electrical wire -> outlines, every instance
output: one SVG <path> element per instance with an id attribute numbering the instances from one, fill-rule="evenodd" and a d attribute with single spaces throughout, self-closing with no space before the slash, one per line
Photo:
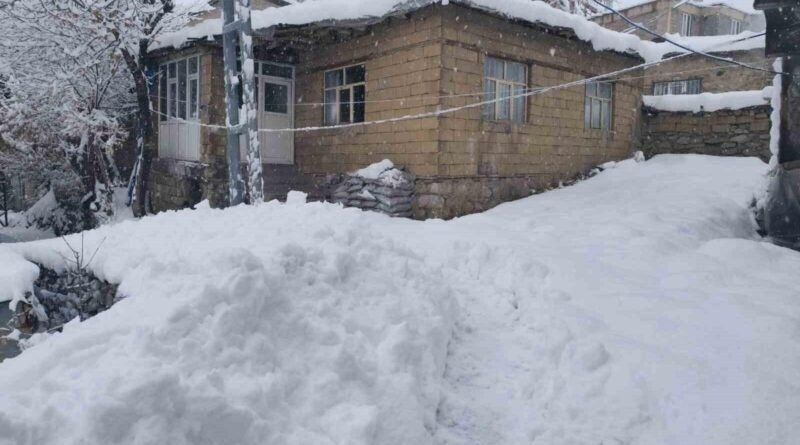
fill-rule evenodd
<path id="1" fill-rule="evenodd" d="M 774 74 L 789 75 L 789 73 L 775 71 L 770 69 L 766 69 L 745 64 L 739 62 L 734 60 L 712 55 L 701 51 L 696 50 L 657 33 L 629 19 L 625 15 L 613 8 L 603 3 L 599 0 L 592 0 L 597 4 L 622 18 L 625 21 L 636 28 L 645 32 L 653 36 L 661 39 L 689 52 L 715 60 L 740 66 L 750 69 Z"/>

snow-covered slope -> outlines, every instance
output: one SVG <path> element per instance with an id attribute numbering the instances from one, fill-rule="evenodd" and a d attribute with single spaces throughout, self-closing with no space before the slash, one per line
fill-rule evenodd
<path id="1" fill-rule="evenodd" d="M 259 207 L 168 213 L 86 234 L 87 250 L 106 239 L 91 268 L 102 277 L 117 282 L 129 298 L 89 321 L 72 325 L 0 366 L 0 443 L 5 445 L 143 443 L 198 444 L 651 444 L 790 445 L 800 434 L 800 330 L 799 254 L 758 240 L 748 204 L 762 188 L 766 165 L 755 159 L 665 155 L 643 163 L 625 161 L 580 184 L 500 206 L 492 211 L 452 221 L 413 222 L 325 204 L 266 204 Z M 64 242 L 55 240 L 9 246 L 24 255 L 59 267 Z"/>

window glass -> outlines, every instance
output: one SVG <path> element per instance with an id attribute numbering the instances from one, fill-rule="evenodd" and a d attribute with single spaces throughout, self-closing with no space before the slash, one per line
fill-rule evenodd
<path id="1" fill-rule="evenodd" d="M 511 118 L 511 101 L 508 99 L 511 95 L 511 85 L 509 84 L 502 83 L 498 85 L 498 98 L 501 99 L 498 104 L 497 113 L 497 118 L 500 120 L 507 120 Z"/>
<path id="2" fill-rule="evenodd" d="M 189 117 L 195 120 L 198 116 L 198 98 L 199 92 L 198 83 L 198 79 L 190 79 L 189 83 L 190 87 L 189 92 L 190 100 L 189 113 Z"/>
<path id="3" fill-rule="evenodd" d="M 178 115 L 178 119 L 186 119 L 187 101 L 187 60 L 182 60 L 177 63 L 178 77 L 178 95 L 177 99 Z"/>
<path id="4" fill-rule="evenodd" d="M 174 62 L 169 64 L 169 78 L 175 78 L 176 76 L 176 65 Z"/>
<path id="5" fill-rule="evenodd" d="M 354 99 L 353 110 L 353 122 L 364 122 L 365 116 L 365 108 L 366 90 L 364 85 L 358 85 L 353 88 Z"/>
<path id="6" fill-rule="evenodd" d="M 514 98 L 512 104 L 513 104 L 512 108 L 514 112 L 513 120 L 517 121 L 524 121 L 525 104 L 527 99 L 524 95 L 525 91 L 523 85 L 514 85 L 513 90 L 513 94 Z"/>
<path id="7" fill-rule="evenodd" d="M 486 77 L 489 77 L 497 79 L 504 79 L 504 64 L 501 60 L 489 57 L 486 58 L 485 73 Z"/>
<path id="8" fill-rule="evenodd" d="M 324 120 L 326 125 L 334 125 L 338 123 L 345 123 L 364 122 L 365 116 L 366 86 L 365 88 L 366 73 L 364 65 L 357 65 L 329 71 L 325 73 L 325 88 L 324 95 L 325 105 Z"/>
<path id="9" fill-rule="evenodd" d="M 608 100 L 601 103 L 601 128 L 606 129 L 611 129 L 611 104 Z"/>
<path id="10" fill-rule="evenodd" d="M 337 120 L 337 109 L 338 105 L 337 100 L 337 91 L 334 89 L 325 91 L 325 119 L 324 121 L 326 125 L 334 125 Z"/>
<path id="11" fill-rule="evenodd" d="M 194 57 L 193 57 L 188 60 L 189 66 L 188 64 L 189 74 L 197 74 L 198 70 L 198 58 Z"/>
<path id="12" fill-rule="evenodd" d="M 365 75 L 366 73 L 364 65 L 358 65 L 350 67 L 346 68 L 345 80 L 346 84 L 361 83 L 365 81 Z"/>
<path id="13" fill-rule="evenodd" d="M 262 63 L 261 66 L 262 70 L 261 71 L 262 74 L 267 76 L 280 77 L 290 79 L 293 77 L 293 72 L 292 67 L 272 64 L 268 63 Z"/>
<path id="14" fill-rule="evenodd" d="M 495 100 L 484 106 L 482 114 L 485 119 L 494 120 L 511 120 L 519 122 L 524 122 L 526 118 L 525 113 L 526 97 L 511 97 L 523 95 L 527 88 L 527 66 L 522 63 L 507 61 L 486 56 L 484 70 L 485 77 L 484 82 L 485 100 Z"/>
<path id="15" fill-rule="evenodd" d="M 496 81 L 487 79 L 485 82 L 485 90 L 484 101 L 492 100 L 496 98 Z M 490 102 L 484 105 L 484 117 L 487 119 L 494 119 L 495 115 L 496 103 L 494 102 Z"/>
<path id="16" fill-rule="evenodd" d="M 343 70 L 335 70 L 326 72 L 325 77 L 325 87 L 328 88 L 334 87 L 341 86 L 343 82 Z"/>
<path id="17" fill-rule="evenodd" d="M 266 81 L 264 91 L 264 111 L 273 113 L 288 114 L 288 104 L 289 90 L 287 85 L 270 83 Z"/>
<path id="18" fill-rule="evenodd" d="M 351 92 L 349 88 L 339 90 L 339 119 L 340 123 L 350 123 Z"/>
<path id="19" fill-rule="evenodd" d="M 169 93 L 169 117 L 177 117 L 176 95 L 177 97 L 177 84 L 173 82 L 169 84 L 168 95 Z"/>
<path id="20" fill-rule="evenodd" d="M 168 110 L 167 91 L 167 66 L 161 66 L 159 77 L 159 107 L 160 115 L 159 119 L 166 122 Z"/>
<path id="21" fill-rule="evenodd" d="M 526 83 L 526 69 L 525 65 L 518 63 L 512 62 L 508 62 L 506 68 L 506 75 L 505 80 L 508 80 L 520 83 Z"/>
<path id="22" fill-rule="evenodd" d="M 591 82 L 586 85 L 585 110 L 585 128 L 608 130 L 611 129 L 613 116 L 613 85 L 609 82 Z"/>

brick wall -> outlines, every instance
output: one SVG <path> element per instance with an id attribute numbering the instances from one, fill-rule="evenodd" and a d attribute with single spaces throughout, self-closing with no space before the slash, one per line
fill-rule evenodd
<path id="1" fill-rule="evenodd" d="M 692 55 L 664 62 L 646 69 L 645 73 L 644 90 L 645 94 L 653 94 L 653 83 L 659 81 L 697 79 L 702 79 L 703 92 L 717 93 L 731 91 L 759 90 L 772 84 L 772 76 L 768 73 L 749 69 L 714 60 L 701 56 Z M 774 59 L 765 57 L 763 48 L 751 50 L 717 54 L 723 57 L 728 57 L 755 66 L 771 69 Z"/>
<path id="2" fill-rule="evenodd" d="M 702 113 L 678 112 L 669 112 L 645 109 L 645 132 L 643 148 L 648 157 L 664 153 L 695 153 L 722 156 L 756 156 L 768 163 L 771 156 L 769 146 L 771 121 L 770 116 L 771 108 L 767 105 L 735 110 L 724 110 Z"/>
<path id="3" fill-rule="evenodd" d="M 531 191 L 580 175 L 600 163 L 627 157 L 636 149 L 641 103 L 641 80 L 615 82 L 612 131 L 584 129 L 584 86 L 531 96 L 527 101 L 527 117 L 524 123 L 483 121 L 480 108 L 471 108 L 441 116 L 439 125 L 440 149 L 438 176 L 421 183 L 415 213 L 418 217 L 452 217 L 491 207 L 501 202 L 529 195 Z M 480 101 L 480 96 L 460 97 L 483 89 L 483 67 L 487 56 L 525 63 L 529 69 L 529 87 L 553 86 L 634 65 L 634 59 L 610 52 L 596 53 L 586 43 L 549 34 L 537 29 L 512 23 L 470 9 L 449 7 L 443 11 L 442 85 L 444 93 L 458 97 L 442 101 L 444 109 Z M 575 66 L 574 60 L 583 60 L 580 67 Z"/>
<path id="4" fill-rule="evenodd" d="M 361 62 L 366 65 L 366 120 L 377 120 L 434 111 L 438 107 L 441 87 L 441 16 L 438 8 L 426 8 L 424 13 L 412 13 L 409 19 L 392 19 L 388 22 L 375 26 L 370 34 L 337 43 L 315 45 L 311 51 L 301 55 L 297 68 L 297 87 L 296 127 L 323 126 L 323 106 L 304 106 L 303 103 L 323 103 L 324 71 Z M 434 117 L 395 123 L 297 134 L 295 141 L 296 162 L 304 174 L 345 173 L 388 157 L 417 175 L 433 175 L 437 173 L 439 120 Z"/>

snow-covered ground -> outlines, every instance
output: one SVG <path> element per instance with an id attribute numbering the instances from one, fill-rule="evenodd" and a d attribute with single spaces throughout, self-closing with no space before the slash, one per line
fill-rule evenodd
<path id="1" fill-rule="evenodd" d="M 91 320 L 71 324 L 0 367 L 0 444 L 153 444 L 720 444 L 792 444 L 800 434 L 800 286 L 800 254 L 759 240 L 748 204 L 762 191 L 767 166 L 755 159 L 665 155 L 643 163 L 625 161 L 584 182 L 453 221 L 413 222 L 326 204 L 270 203 L 254 208 L 171 212 L 86 233 L 87 251 L 104 242 L 90 267 L 101 277 L 119 284 L 127 299 Z M 22 256 L 63 268 L 64 241 L 52 240 L 0 246 L 6 264 L 23 263 Z"/>

